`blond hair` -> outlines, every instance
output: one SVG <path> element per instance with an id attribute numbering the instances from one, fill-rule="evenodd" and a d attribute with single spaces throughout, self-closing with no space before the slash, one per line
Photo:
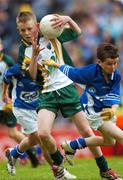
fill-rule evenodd
<path id="1" fill-rule="evenodd" d="M 20 11 L 16 18 L 16 22 L 17 26 L 20 22 L 26 22 L 31 19 L 32 19 L 36 22 L 37 22 L 36 17 L 32 12 L 26 11 L 22 11 L 21 13 Z"/>

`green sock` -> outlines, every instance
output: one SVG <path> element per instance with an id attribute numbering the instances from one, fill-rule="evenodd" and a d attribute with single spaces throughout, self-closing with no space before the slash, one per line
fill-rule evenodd
<path id="1" fill-rule="evenodd" d="M 106 172 L 109 168 L 108 169 L 108 164 L 104 156 L 102 155 L 101 157 L 95 158 L 97 166 L 98 166 L 101 172 Z"/>
<path id="2" fill-rule="evenodd" d="M 57 164 L 58 166 L 62 163 L 63 159 L 63 157 L 59 150 L 58 149 L 55 153 L 50 155 L 56 166 Z"/>

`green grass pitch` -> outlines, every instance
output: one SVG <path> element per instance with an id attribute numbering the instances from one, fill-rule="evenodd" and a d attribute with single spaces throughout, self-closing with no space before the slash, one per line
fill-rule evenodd
<path id="1" fill-rule="evenodd" d="M 15 176 L 11 176 L 6 170 L 6 161 L 0 161 L 0 180 L 53 180 L 53 176 L 50 170 L 50 167 L 49 167 L 46 162 L 44 165 L 41 165 L 36 168 L 31 168 L 30 164 L 28 164 L 25 166 L 23 166 L 18 163 L 17 162 L 16 170 L 16 174 Z M 66 162 L 65 166 L 69 171 L 77 176 L 77 180 L 101 180 L 100 176 L 99 175 L 98 169 L 94 160 L 93 159 L 89 159 L 85 158 L 80 160 L 75 160 L 74 166 L 69 166 Z M 123 158 L 122 156 L 120 157 L 116 157 L 108 158 L 108 162 L 110 167 L 112 168 L 119 174 L 123 177 Z"/>

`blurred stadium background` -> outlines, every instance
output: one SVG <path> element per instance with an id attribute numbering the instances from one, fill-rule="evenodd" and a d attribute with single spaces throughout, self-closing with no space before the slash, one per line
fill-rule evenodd
<path id="1" fill-rule="evenodd" d="M 117 123 L 123 130 L 123 112 L 122 108 L 123 104 L 123 0 L 20 0 L 0 0 L 0 37 L 2 38 L 4 46 L 4 52 L 10 55 L 17 61 L 18 46 L 20 39 L 16 27 L 15 19 L 18 12 L 27 10 L 32 11 L 36 14 L 38 21 L 46 14 L 57 13 L 68 15 L 72 17 L 80 26 L 83 31 L 83 35 L 81 36 L 75 41 L 70 42 L 65 45 L 68 50 L 71 57 L 72 57 L 73 61 L 76 66 L 83 66 L 95 62 L 95 52 L 96 48 L 102 41 L 114 43 L 118 46 L 120 55 L 120 61 L 118 67 L 122 77 L 121 86 L 121 103 L 120 107 L 118 111 L 118 119 Z M 57 119 L 53 133 L 57 140 L 59 145 L 65 138 L 70 139 L 74 138 L 78 136 L 78 134 L 75 127 L 70 123 L 68 119 L 63 119 L 60 114 Z M 12 146 L 17 143 L 10 139 L 7 134 L 7 128 L 3 126 L 0 126 L 0 159 L 4 158 L 4 151 L 7 146 Z M 113 147 L 102 148 L 105 155 L 123 155 L 123 146 L 117 144 Z M 88 149 L 77 153 L 77 157 L 90 157 L 91 155 Z M 68 123 L 67 125 L 63 125 L 66 120 Z"/>

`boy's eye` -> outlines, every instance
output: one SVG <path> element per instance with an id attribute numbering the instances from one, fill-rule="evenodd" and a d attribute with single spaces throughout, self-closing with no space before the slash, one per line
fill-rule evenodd
<path id="1" fill-rule="evenodd" d="M 28 31 L 31 31 L 32 29 L 33 28 L 29 28 Z"/>
<path id="2" fill-rule="evenodd" d="M 26 30 L 22 29 L 21 28 L 21 32 L 24 32 Z"/>

